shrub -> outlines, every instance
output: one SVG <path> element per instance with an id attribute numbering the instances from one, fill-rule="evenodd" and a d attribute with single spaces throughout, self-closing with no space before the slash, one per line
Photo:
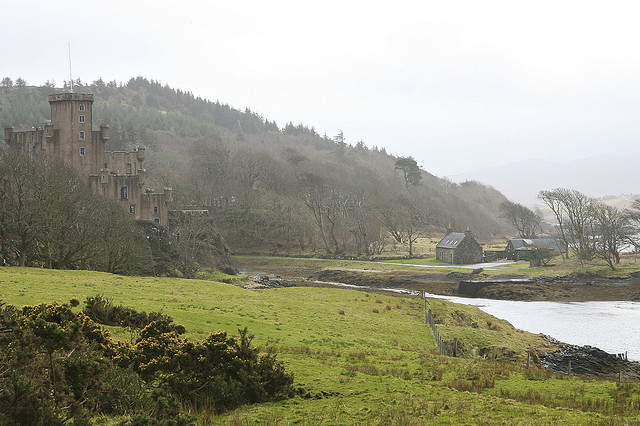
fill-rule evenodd
<path id="1" fill-rule="evenodd" d="M 136 329 L 142 329 L 152 322 L 157 321 L 164 321 L 179 334 L 185 334 L 184 326 L 171 324 L 174 320 L 169 316 L 157 312 L 150 312 L 148 315 L 145 311 L 139 312 L 131 308 L 120 305 L 114 306 L 111 300 L 104 298 L 101 294 L 94 297 L 88 297 L 85 302 L 85 307 L 83 312 L 93 320 L 98 323 L 106 325 L 119 326 Z"/>
<path id="2" fill-rule="evenodd" d="M 136 344 L 114 343 L 104 330 L 83 312 L 74 313 L 69 305 L 43 304 L 18 309 L 0 304 L 0 367 L 4 373 L 0 377 L 0 419 L 2 424 L 61 424 L 71 419 L 74 424 L 86 424 L 98 414 L 113 414 L 133 416 L 133 424 L 189 424 L 193 419 L 180 415 L 180 407 L 213 407 L 218 412 L 247 403 L 264 402 L 293 396 L 293 378 L 272 353 L 260 354 L 246 328 L 240 331 L 240 339 L 229 338 L 225 332 L 211 333 L 203 342 L 192 342 L 178 337 L 184 327 L 173 324 L 169 317 L 150 314 L 141 315 L 128 308 L 114 307 L 102 298 L 93 298 L 90 311 L 102 318 L 155 318 L 143 328 Z"/>

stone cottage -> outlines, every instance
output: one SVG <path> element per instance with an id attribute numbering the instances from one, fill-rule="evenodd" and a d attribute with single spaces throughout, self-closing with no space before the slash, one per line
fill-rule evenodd
<path id="1" fill-rule="evenodd" d="M 109 139 L 109 126 L 101 125 L 98 130 L 93 130 L 92 114 L 93 94 L 71 93 L 50 94 L 48 98 L 51 108 L 51 122 L 33 130 L 16 132 L 12 127 L 4 127 L 4 138 L 9 147 L 20 149 L 32 156 L 43 156 L 60 160 L 72 167 L 94 192 L 112 198 L 131 214 L 133 219 L 153 222 L 161 226 L 168 226 L 168 205 L 172 200 L 172 190 L 166 187 L 161 194 L 145 187 L 145 170 L 142 165 L 144 158 L 144 148 L 138 146 L 131 152 L 105 152 L 105 145 Z"/>
<path id="2" fill-rule="evenodd" d="M 443 239 L 436 245 L 436 258 L 443 262 L 451 264 L 468 264 L 481 263 L 483 259 L 483 248 L 475 239 L 470 229 L 462 233 L 454 232 L 449 228 L 447 233 Z"/>

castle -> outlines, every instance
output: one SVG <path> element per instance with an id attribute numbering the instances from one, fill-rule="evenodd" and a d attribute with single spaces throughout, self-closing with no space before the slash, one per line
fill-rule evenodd
<path id="1" fill-rule="evenodd" d="M 154 193 L 151 189 L 145 188 L 145 170 L 142 165 L 144 158 L 144 148 L 136 147 L 133 152 L 105 152 L 105 145 L 109 138 L 109 126 L 101 125 L 98 131 L 93 130 L 92 114 L 93 94 L 79 93 L 72 93 L 49 94 L 48 98 L 51 108 L 51 122 L 43 127 L 28 131 L 15 132 L 13 127 L 4 127 L 4 139 L 8 146 L 18 148 L 33 156 L 44 156 L 61 160 L 75 170 L 81 178 L 85 178 L 88 185 L 94 192 L 115 199 L 135 220 L 150 221 L 161 226 L 168 226 L 168 205 L 172 200 L 172 190 L 166 187 L 162 193 Z"/>

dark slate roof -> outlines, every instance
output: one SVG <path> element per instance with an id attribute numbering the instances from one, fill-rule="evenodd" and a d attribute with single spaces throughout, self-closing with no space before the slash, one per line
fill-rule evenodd
<path id="1" fill-rule="evenodd" d="M 451 232 L 444 237 L 437 245 L 436 248 L 455 249 L 463 241 L 465 237 L 465 233 L 461 233 Z"/>
<path id="2" fill-rule="evenodd" d="M 565 252 L 565 251 L 556 239 L 548 238 L 543 239 L 513 239 L 509 240 L 515 250 L 530 250 L 537 247 L 541 247 L 553 250 L 560 252 Z"/>

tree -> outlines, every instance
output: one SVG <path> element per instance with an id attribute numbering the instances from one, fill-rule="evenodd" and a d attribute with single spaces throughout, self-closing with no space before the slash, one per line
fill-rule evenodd
<path id="1" fill-rule="evenodd" d="M 313 173 L 304 173 L 300 175 L 300 182 L 303 192 L 304 202 L 313 215 L 314 221 L 317 226 L 321 236 L 326 252 L 331 253 L 328 241 L 326 220 L 325 215 L 325 208 L 327 201 L 329 189 L 325 179 Z"/>
<path id="2" fill-rule="evenodd" d="M 558 233 L 557 237 L 560 241 L 567 249 L 565 253 L 566 258 L 569 259 L 569 241 L 566 229 L 565 213 L 563 207 L 563 199 L 562 194 L 567 190 L 560 189 L 556 189 L 551 191 L 540 191 L 538 198 L 542 200 L 550 209 L 554 214 L 556 218 Z"/>
<path id="3" fill-rule="evenodd" d="M 501 217 L 505 219 L 517 230 L 520 237 L 525 239 L 536 238 L 541 229 L 542 218 L 528 208 L 520 204 L 509 201 L 504 201 L 500 206 Z"/>
<path id="4" fill-rule="evenodd" d="M 200 270 L 207 267 L 211 268 L 228 264 L 230 252 L 224 240 L 215 228 L 213 221 L 209 215 L 197 213 L 192 214 L 187 212 L 175 216 L 172 221 L 171 232 L 174 239 L 173 247 L 176 266 L 184 278 L 195 278 Z"/>
<path id="5" fill-rule="evenodd" d="M 567 215 L 571 247 L 577 256 L 582 261 L 588 261 L 592 259 L 595 253 L 595 250 L 593 238 L 594 232 L 592 216 L 594 203 L 593 199 L 575 190 L 568 190 L 563 192 L 563 205 Z"/>
<path id="6" fill-rule="evenodd" d="M 72 269 L 82 268 L 103 270 L 120 273 L 144 273 L 150 261 L 148 246 L 140 231 L 122 208 L 113 201 L 91 192 L 70 168 L 58 161 L 30 157 L 17 150 L 6 148 L 0 151 L 0 251 L 3 263 L 24 266 L 42 266 L 51 268 Z"/>
<path id="7" fill-rule="evenodd" d="M 627 236 L 625 232 L 629 224 L 628 217 L 616 208 L 600 202 L 593 205 L 593 216 L 596 232 L 594 236 L 595 244 L 595 256 L 605 261 L 613 271 L 615 268 L 614 264 L 620 263 L 620 254 L 623 243 L 627 240 Z"/>
<path id="8" fill-rule="evenodd" d="M 416 161 L 413 157 L 400 157 L 395 163 L 395 170 L 400 170 L 403 175 L 405 186 L 407 188 L 410 186 L 417 186 L 420 182 L 422 178 L 422 173 Z"/>
<path id="9" fill-rule="evenodd" d="M 541 191 L 539 196 L 552 210 L 556 216 L 562 237 L 566 244 L 573 251 L 580 261 L 588 261 L 596 257 L 604 260 L 614 270 L 614 263 L 619 263 L 622 243 L 629 238 L 624 234 L 633 217 L 628 210 L 626 214 L 613 207 L 597 201 L 575 190 L 558 188 L 552 191 Z"/>

